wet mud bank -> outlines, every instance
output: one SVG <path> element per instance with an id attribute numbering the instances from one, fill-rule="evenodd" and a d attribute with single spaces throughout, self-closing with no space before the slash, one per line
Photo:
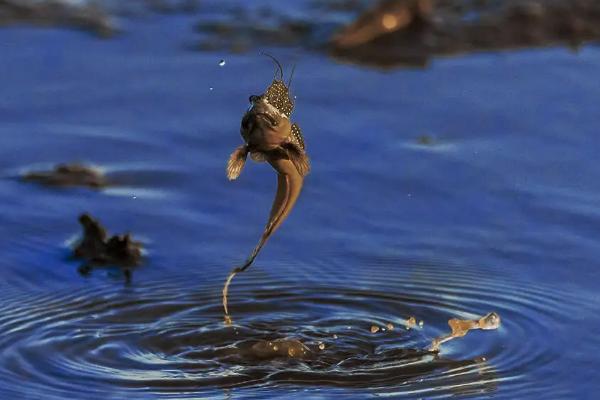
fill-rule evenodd
<path id="1" fill-rule="evenodd" d="M 362 14 L 357 20 L 343 29 L 334 36 L 329 46 L 329 53 L 335 57 L 361 63 L 389 66 L 400 64 L 425 65 L 431 57 L 448 56 L 464 53 L 559 45 L 565 45 L 576 48 L 584 43 L 600 40 L 600 3 L 591 0 L 569 1 L 510 1 L 500 2 L 490 1 L 466 2 L 425 0 L 405 1 L 396 0 L 383 2 Z"/>
<path id="2" fill-rule="evenodd" d="M 54 0 L 35 1 L 31 0 L 0 0 L 0 27 L 9 25 L 22 24 L 41 26 L 56 26 L 79 29 L 90 32 L 100 37 L 109 37 L 116 33 L 116 27 L 109 14 L 99 6 L 93 3 L 82 3 Z"/>
<path id="3" fill-rule="evenodd" d="M 197 24 L 196 31 L 203 36 L 196 48 L 202 50 L 227 50 L 237 52 L 255 50 L 265 46 L 286 47 L 301 47 L 323 52 L 343 61 L 379 67 L 410 66 L 425 66 L 432 57 L 456 55 L 466 53 L 566 45 L 573 48 L 600 40 L 600 3 L 592 0 L 567 1 L 563 0 L 537 1 L 511 0 L 507 1 L 405 0 L 388 0 L 375 3 L 347 2 L 330 9 L 320 2 L 311 2 L 301 15 L 289 15 L 267 7 L 256 10 L 235 9 L 213 20 L 205 19 Z"/>

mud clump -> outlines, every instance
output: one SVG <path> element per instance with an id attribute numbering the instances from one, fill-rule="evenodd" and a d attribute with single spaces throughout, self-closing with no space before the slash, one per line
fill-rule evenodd
<path id="1" fill-rule="evenodd" d="M 99 189 L 108 186 L 108 182 L 105 176 L 99 171 L 91 167 L 79 164 L 61 164 L 56 166 L 53 170 L 47 171 L 35 171 L 24 174 L 22 180 L 41 184 L 49 186 L 67 187 L 72 186 L 79 186 Z"/>
<path id="2" fill-rule="evenodd" d="M 110 265 L 123 267 L 125 276 L 128 281 L 132 278 L 130 268 L 140 264 L 142 256 L 142 247 L 141 243 L 133 240 L 129 233 L 120 235 L 116 235 L 109 237 L 105 228 L 96 220 L 88 214 L 83 214 L 79 217 L 79 221 L 83 228 L 83 238 L 78 242 L 73 250 L 73 256 L 78 259 L 82 259 L 86 262 L 79 269 L 80 273 L 85 274 L 89 273 L 93 267 Z"/>
<path id="3" fill-rule="evenodd" d="M 75 28 L 85 30 L 93 33 L 101 37 L 109 37 L 116 33 L 116 28 L 108 15 L 99 7 L 93 3 L 85 4 L 77 4 L 76 2 L 60 0 L 0 0 L 0 26 L 16 24 L 30 24 L 38 26 L 62 26 Z"/>
<path id="4" fill-rule="evenodd" d="M 270 341 L 262 340 L 253 345 L 250 350 L 252 355 L 257 358 L 262 359 L 287 358 L 305 359 L 311 355 L 311 351 L 308 347 L 298 340 L 292 339 L 278 339 Z"/>
<path id="5" fill-rule="evenodd" d="M 430 351 L 438 352 L 440 349 L 441 344 L 454 339 L 465 336 L 470 330 L 480 329 L 485 330 L 495 330 L 500 326 L 501 320 L 500 316 L 494 312 L 490 312 L 482 317 L 471 320 L 462 320 L 454 318 L 449 320 L 448 323 L 452 331 L 451 333 L 434 339 L 430 347 Z"/>

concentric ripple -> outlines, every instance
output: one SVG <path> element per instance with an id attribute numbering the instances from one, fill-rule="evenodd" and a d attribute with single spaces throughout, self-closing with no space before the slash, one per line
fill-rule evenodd
<path id="1" fill-rule="evenodd" d="M 558 361 L 563 344 L 557 335 L 546 334 L 548 328 L 570 323 L 568 310 L 582 306 L 574 296 L 534 285 L 519 284 L 497 276 L 489 276 L 473 268 L 453 269 L 421 265 L 401 266 L 391 275 L 389 266 L 378 264 L 351 278 L 350 283 L 294 283 L 258 269 L 238 276 L 231 287 L 230 310 L 234 319 L 233 326 L 225 326 L 219 296 L 222 280 L 195 286 L 189 276 L 132 287 L 104 286 L 90 290 L 56 292 L 36 297 L 12 294 L 0 310 L 0 389 L 6 393 L 22 393 L 26 381 L 28 393 L 42 393 L 44 398 L 63 398 L 73 393 L 88 393 L 91 398 L 106 398 L 107 393 L 128 393 L 129 398 L 144 395 L 190 397 L 219 388 L 230 391 L 280 387 L 331 388 L 352 388 L 354 394 L 364 391 L 380 395 L 430 397 L 496 392 L 500 390 L 513 396 L 523 393 L 563 393 L 563 383 L 549 377 L 539 385 L 546 367 Z M 447 344 L 438 355 L 425 351 L 433 338 L 448 331 L 447 320 L 452 317 L 473 318 L 492 310 L 501 314 L 504 323 L 498 331 L 476 332 Z M 258 354 L 255 345 L 283 339 L 305 344 L 308 350 L 304 357 Z M 410 315 L 425 321 L 423 327 L 407 329 L 406 320 Z M 540 343 L 531 339 L 548 337 Z M 371 326 L 381 328 L 372 334 Z"/>

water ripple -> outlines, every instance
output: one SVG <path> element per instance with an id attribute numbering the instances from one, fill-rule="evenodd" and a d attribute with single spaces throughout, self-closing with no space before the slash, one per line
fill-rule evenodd
<path id="1" fill-rule="evenodd" d="M 404 266 L 396 275 L 376 264 L 366 273 L 344 278 L 360 284 L 346 285 L 324 281 L 307 284 L 294 283 L 258 269 L 233 281 L 230 302 L 235 324 L 230 328 L 223 323 L 219 296 L 220 282 L 216 277 L 201 287 L 191 286 L 189 277 L 174 278 L 133 288 L 117 288 L 113 286 L 24 297 L 14 293 L 0 308 L 0 338 L 2 390 L 16 393 L 25 378 L 46 398 L 59 398 L 69 393 L 86 391 L 97 397 L 116 387 L 139 394 L 194 396 L 205 389 L 247 387 L 256 389 L 277 386 L 327 386 L 374 392 L 380 395 L 433 397 L 460 394 L 493 393 L 500 387 L 514 395 L 540 390 L 526 376 L 555 362 L 563 345 L 560 339 L 546 334 L 547 327 L 569 322 L 569 308 L 584 307 L 573 294 L 485 275 L 482 270 L 463 268 L 459 271 L 437 266 Z M 447 320 L 453 316 L 472 318 L 491 310 L 498 311 L 504 320 L 499 331 L 477 332 L 445 345 L 438 356 L 425 350 L 433 338 L 448 331 Z M 282 338 L 293 339 L 305 344 L 309 350 L 305 358 L 258 355 L 253 345 Z M 413 315 L 425 321 L 423 328 L 407 329 L 405 319 Z M 558 380 L 544 383 L 545 393 L 559 393 L 564 389 Z M 549 339 L 533 344 L 529 338 L 545 336 Z M 369 330 L 373 324 L 382 330 L 374 334 Z M 384 329 L 389 322 L 395 326 L 393 330 Z"/>

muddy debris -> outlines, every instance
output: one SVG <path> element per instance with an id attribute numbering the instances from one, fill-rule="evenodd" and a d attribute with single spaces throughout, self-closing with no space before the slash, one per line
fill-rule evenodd
<path id="1" fill-rule="evenodd" d="M 85 2 L 79 3 L 71 1 L 59 0 L 0 0 L 0 26 L 19 24 L 28 24 L 38 26 L 57 26 L 74 28 L 91 32 L 100 37 L 110 37 L 118 31 L 108 13 L 93 2 Z"/>
<path id="2" fill-rule="evenodd" d="M 109 236 L 105 228 L 95 219 L 88 214 L 82 214 L 79 218 L 79 222 L 83 228 L 83 236 L 73 249 L 73 256 L 86 262 L 78 269 L 84 275 L 88 274 L 94 267 L 103 266 L 117 266 L 121 267 L 128 282 L 131 278 L 131 268 L 140 264 L 142 257 L 142 244 L 132 239 L 129 233 L 118 235 Z"/>
<path id="3" fill-rule="evenodd" d="M 108 181 L 102 172 L 92 167 L 80 164 L 60 164 L 50 171 L 32 171 L 22 176 L 22 180 L 50 186 L 57 186 L 61 187 L 76 186 L 95 188 L 102 188 L 108 186 Z"/>
<path id="4" fill-rule="evenodd" d="M 469 320 L 463 320 L 455 318 L 449 320 L 448 324 L 452 330 L 449 334 L 441 336 L 433 340 L 429 350 L 437 353 L 440 349 L 441 344 L 454 339 L 465 336 L 469 331 L 477 329 L 488 330 L 497 330 L 501 323 L 501 318 L 496 312 L 491 312 L 477 319 Z"/>

